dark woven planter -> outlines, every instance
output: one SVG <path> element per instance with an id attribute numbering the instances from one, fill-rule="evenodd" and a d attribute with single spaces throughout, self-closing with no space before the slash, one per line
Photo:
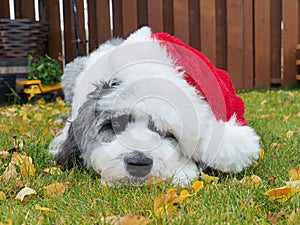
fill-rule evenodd
<path id="1" fill-rule="evenodd" d="M 38 54 L 43 55 L 46 53 L 46 49 L 48 30 L 48 26 L 45 24 L 39 22 L 35 22 L 28 19 L 17 19 L 13 20 L 7 19 L 0 19 L 0 60 L 10 61 L 11 60 L 19 60 L 23 61 L 27 59 L 28 54 Z"/>

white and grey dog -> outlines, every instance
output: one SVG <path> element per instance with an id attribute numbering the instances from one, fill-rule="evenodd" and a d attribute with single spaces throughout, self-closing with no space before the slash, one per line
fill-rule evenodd
<path id="1" fill-rule="evenodd" d="M 159 177 L 164 180 L 170 179 L 184 185 L 198 178 L 200 172 L 199 167 L 209 167 L 226 172 L 239 172 L 257 158 L 259 150 L 259 138 L 252 128 L 241 124 L 237 119 L 236 113 L 232 114 L 229 120 L 219 119 L 203 94 L 185 79 L 186 68 L 169 51 L 169 47 L 163 46 L 159 40 L 155 38 L 148 27 L 144 27 L 131 34 L 126 40 L 114 39 L 102 45 L 89 56 L 78 58 L 66 66 L 62 81 L 63 88 L 66 100 L 72 107 L 72 115 L 64 128 L 50 144 L 50 151 L 58 163 L 70 167 L 77 162 L 91 168 L 99 174 L 104 182 L 113 183 L 141 183 L 151 176 Z M 226 114 L 226 96 L 222 96 L 223 102 L 218 101 L 222 112 Z M 172 43 L 179 53 L 185 47 Z M 199 73 L 206 73 L 207 68 L 201 67 Z M 191 58 L 186 59 L 191 64 L 198 64 Z"/>

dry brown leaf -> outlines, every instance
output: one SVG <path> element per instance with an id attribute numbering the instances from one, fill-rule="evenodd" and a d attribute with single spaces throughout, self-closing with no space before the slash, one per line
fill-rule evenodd
<path id="1" fill-rule="evenodd" d="M 173 194 L 172 193 L 168 194 L 164 194 L 160 196 L 155 197 L 154 202 L 154 208 L 155 214 L 159 216 L 159 215 L 162 216 L 165 214 L 165 210 L 169 211 L 167 212 L 172 212 L 177 204 L 178 204 L 178 200 L 182 200 L 181 199 L 177 194 Z"/>
<path id="2" fill-rule="evenodd" d="M 62 196 L 62 195 L 65 191 L 66 188 L 65 188 L 64 184 L 57 182 L 52 184 L 51 184 L 45 187 L 44 188 L 44 192 L 45 196 L 55 197 Z"/>
<path id="3" fill-rule="evenodd" d="M 9 157 L 9 152 L 7 151 L 0 151 L 0 158 L 5 159 Z"/>
<path id="4" fill-rule="evenodd" d="M 12 178 L 16 178 L 17 176 L 17 172 L 15 167 L 14 164 L 10 163 L 9 164 L 5 170 L 1 177 L 2 177 L 3 180 L 7 182 L 8 181 Z"/>
<path id="5" fill-rule="evenodd" d="M 104 223 L 108 223 L 114 225 L 146 225 L 153 222 L 154 220 L 155 219 L 151 219 L 141 216 L 137 215 L 133 215 L 129 214 L 122 217 L 116 216 L 108 216 L 104 221 L 104 218 L 101 218 L 101 222 Z"/>
<path id="6" fill-rule="evenodd" d="M 201 173 L 201 178 L 204 182 L 208 183 L 212 183 L 217 184 L 219 182 L 219 178 L 218 177 L 214 177 L 206 174 L 202 172 Z"/>
<path id="7" fill-rule="evenodd" d="M 289 200 L 293 195 L 300 192 L 300 188 L 291 188 L 287 186 L 286 186 L 278 188 L 269 190 L 266 193 L 265 191 L 265 195 L 268 195 L 270 200 L 273 201 L 281 202 L 285 202 Z"/>
<path id="8" fill-rule="evenodd" d="M 49 175 L 58 174 L 56 175 L 62 174 L 62 170 L 58 167 L 53 167 L 49 168 L 46 168 L 41 171 L 45 174 L 51 174 Z"/>
<path id="9" fill-rule="evenodd" d="M 44 118 L 43 117 L 41 113 L 35 113 L 34 115 L 34 119 L 38 121 L 40 121 Z"/>
<path id="10" fill-rule="evenodd" d="M 26 188 L 21 189 L 18 194 L 17 193 L 16 199 L 20 199 L 18 200 L 23 201 L 26 196 L 34 195 L 38 193 L 35 191 L 35 190 L 28 187 L 24 187 Z"/>
<path id="11" fill-rule="evenodd" d="M 300 180 L 296 180 L 294 181 L 286 182 L 286 185 L 291 188 L 300 188 Z"/>
<path id="12" fill-rule="evenodd" d="M 32 161 L 31 157 L 29 157 L 25 155 L 23 155 L 17 152 L 14 152 L 11 159 L 11 163 L 17 166 L 21 166 L 22 165 L 24 160 L 26 160 L 30 162 L 31 164 L 32 162 Z"/>
<path id="13" fill-rule="evenodd" d="M 289 172 L 290 179 L 291 181 L 300 180 L 300 168 L 298 168 L 294 167 L 296 168 L 291 168 Z"/>
<path id="14" fill-rule="evenodd" d="M 6 196 L 4 192 L 0 191 L 0 201 L 3 200 L 7 199 L 6 198 Z"/>
<path id="15" fill-rule="evenodd" d="M 253 187 L 254 188 L 256 188 L 260 186 L 261 184 L 262 186 L 262 181 L 260 177 L 255 175 L 251 175 L 250 177 L 248 176 L 246 176 L 242 179 L 240 181 L 241 184 Z"/>

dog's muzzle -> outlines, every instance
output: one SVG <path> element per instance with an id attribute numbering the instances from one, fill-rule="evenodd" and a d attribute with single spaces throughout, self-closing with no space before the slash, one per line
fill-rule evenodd
<path id="1" fill-rule="evenodd" d="M 151 170 L 153 164 L 153 160 L 144 154 L 140 152 L 136 152 L 132 154 L 129 154 L 131 155 L 125 157 L 124 160 L 126 167 L 126 168 L 130 175 L 134 176 L 135 177 L 145 177 Z"/>

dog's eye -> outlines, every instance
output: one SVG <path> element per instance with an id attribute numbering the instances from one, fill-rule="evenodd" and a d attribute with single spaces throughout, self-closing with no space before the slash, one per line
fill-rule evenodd
<path id="1" fill-rule="evenodd" d="M 120 116 L 112 118 L 111 121 L 112 126 L 115 133 L 119 133 L 125 130 L 129 122 L 132 121 L 132 116 L 130 115 L 120 115 Z"/>

